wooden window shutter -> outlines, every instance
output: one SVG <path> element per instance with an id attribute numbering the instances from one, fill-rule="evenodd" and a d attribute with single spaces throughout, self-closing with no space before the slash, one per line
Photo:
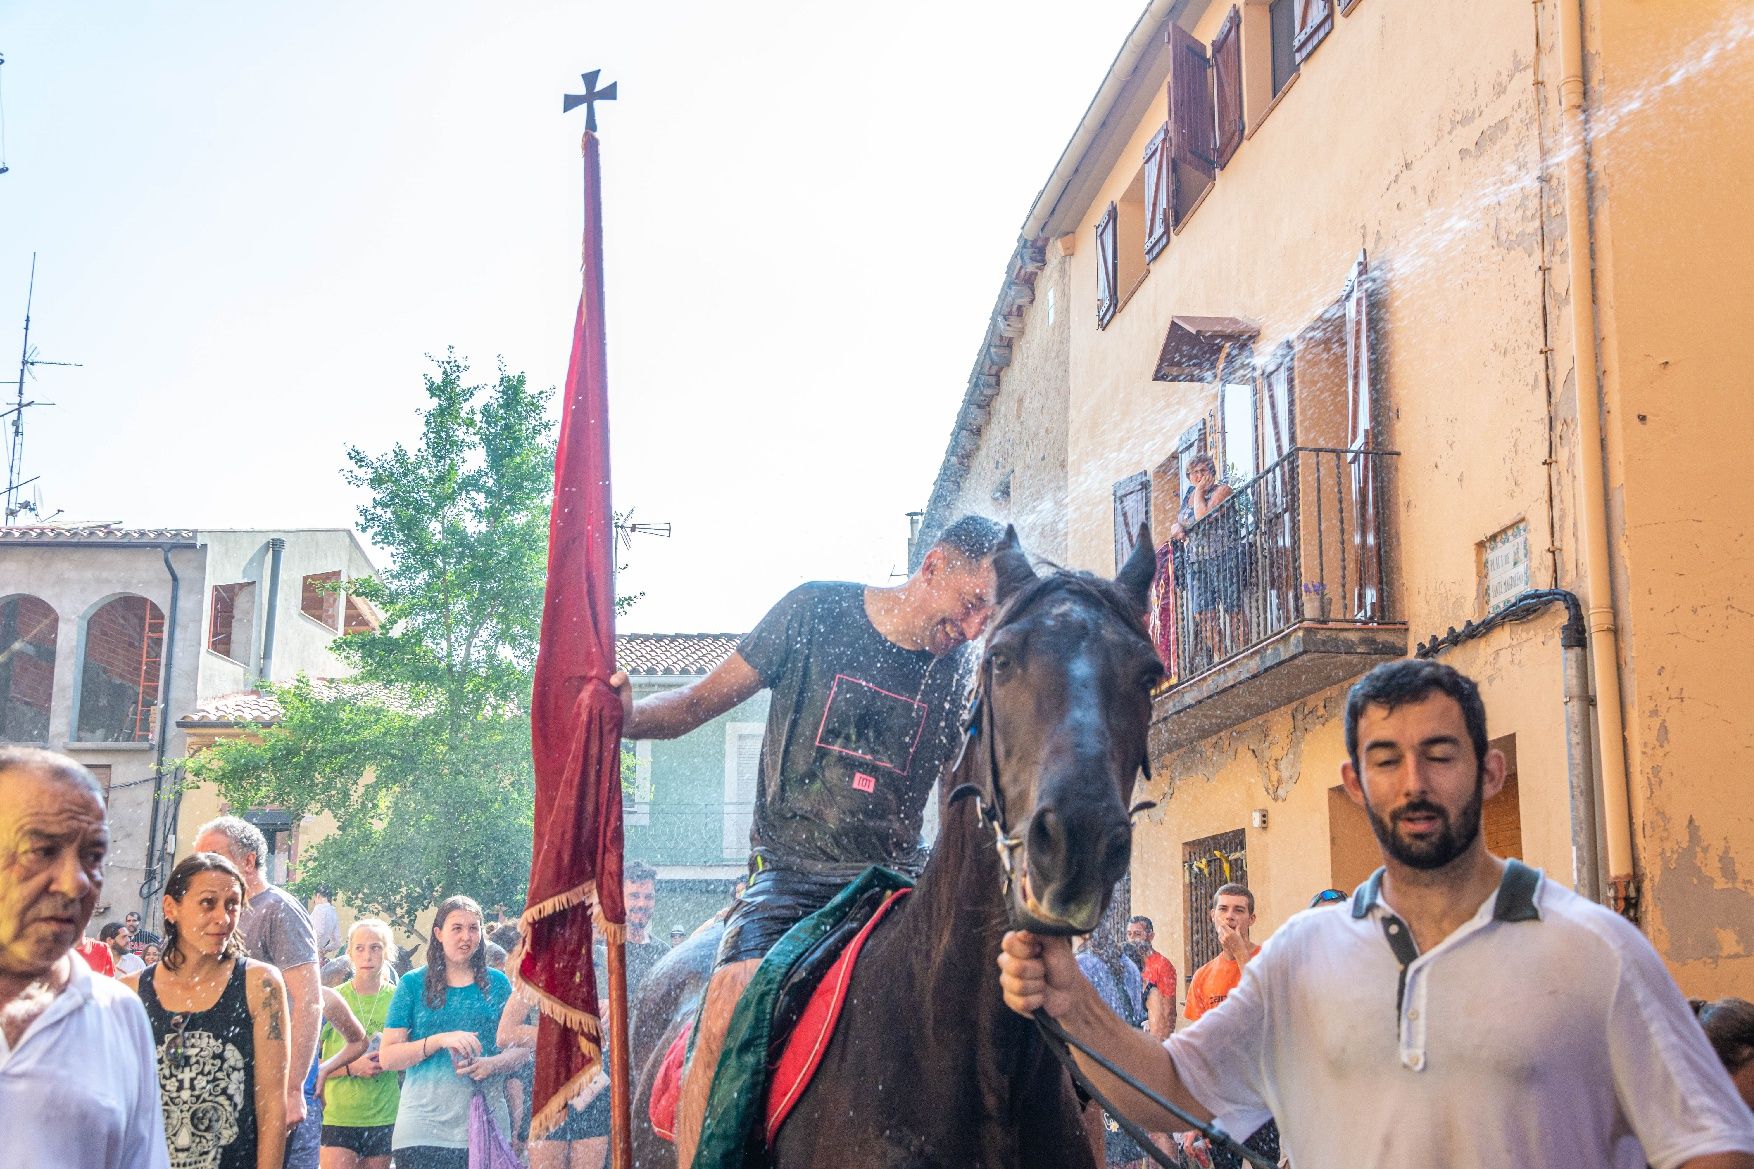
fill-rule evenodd
<path id="1" fill-rule="evenodd" d="M 1216 118 L 1216 164 L 1220 168 L 1226 165 L 1241 144 L 1244 133 L 1243 82 L 1240 8 L 1233 6 L 1213 42 L 1211 54 Z"/>
<path id="2" fill-rule="evenodd" d="M 1261 376 L 1261 406 L 1258 424 L 1261 430 L 1262 467 L 1266 468 L 1288 455 L 1296 443 L 1293 398 L 1293 359 L 1291 348 L 1287 343 Z"/>
<path id="3" fill-rule="evenodd" d="M 1155 259 L 1169 242 L 1171 230 L 1170 200 L 1171 170 L 1170 154 L 1167 147 L 1168 127 L 1167 122 L 1152 139 L 1145 152 L 1143 168 L 1146 214 L 1145 256 L 1148 262 Z"/>
<path id="4" fill-rule="evenodd" d="M 1354 450 L 1368 449 L 1374 445 L 1371 405 L 1370 347 L 1367 255 L 1362 251 L 1354 263 L 1345 291 L 1347 380 L 1348 390 L 1348 448 Z"/>
<path id="5" fill-rule="evenodd" d="M 1150 478 L 1148 472 L 1138 472 L 1113 486 L 1114 508 L 1114 537 L 1115 571 L 1119 571 L 1133 551 L 1141 524 L 1149 522 L 1151 506 L 1151 491 Z"/>
<path id="6" fill-rule="evenodd" d="M 1215 126 L 1211 64 L 1204 45 L 1177 24 L 1169 24 L 1170 64 L 1168 87 L 1168 123 L 1171 165 L 1171 197 L 1174 222 L 1178 226 L 1212 181 L 1216 172 Z"/>
<path id="7" fill-rule="evenodd" d="M 1354 265 L 1343 297 L 1345 305 L 1348 412 L 1348 461 L 1351 473 L 1348 525 L 1348 541 L 1353 562 L 1351 608 L 1355 620 L 1380 620 L 1383 569 L 1378 530 L 1379 508 L 1378 465 L 1372 407 L 1371 331 L 1367 255 L 1361 251 Z"/>
<path id="8" fill-rule="evenodd" d="M 1296 16 L 1294 39 L 1294 53 L 1296 61 L 1301 65 L 1333 28 L 1333 0 L 1294 0 Z"/>
<path id="9" fill-rule="evenodd" d="M 1118 291 L 1118 257 L 1117 206 L 1111 202 L 1095 228 L 1097 276 L 1097 316 L 1099 328 L 1106 327 L 1113 317 L 1117 307 Z"/>

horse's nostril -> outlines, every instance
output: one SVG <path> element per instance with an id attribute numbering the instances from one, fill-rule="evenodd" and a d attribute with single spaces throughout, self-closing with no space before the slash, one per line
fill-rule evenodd
<path id="1" fill-rule="evenodd" d="M 1037 810 L 1030 823 L 1027 843 L 1030 854 L 1043 858 L 1057 858 L 1064 836 L 1064 828 L 1059 816 L 1051 807 L 1043 806 Z"/>
<path id="2" fill-rule="evenodd" d="M 1111 884 L 1119 879 L 1128 869 L 1131 859 L 1131 826 L 1124 824 L 1112 829 L 1103 846 L 1101 873 L 1105 882 Z"/>

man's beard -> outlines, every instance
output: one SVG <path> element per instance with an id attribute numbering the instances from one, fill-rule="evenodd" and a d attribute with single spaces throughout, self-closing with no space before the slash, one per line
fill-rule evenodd
<path id="1" fill-rule="evenodd" d="M 1477 779 L 1476 790 L 1461 810 L 1459 819 L 1452 820 L 1447 809 L 1428 801 L 1413 801 L 1403 805 L 1390 814 L 1394 821 L 1410 813 L 1434 814 L 1441 819 L 1441 828 L 1436 834 L 1422 841 L 1410 841 L 1399 837 L 1392 822 L 1383 818 L 1366 801 L 1365 808 L 1374 834 L 1385 852 L 1398 863 L 1420 870 L 1434 870 L 1449 864 L 1469 849 L 1479 835 L 1484 801 L 1483 774 Z"/>

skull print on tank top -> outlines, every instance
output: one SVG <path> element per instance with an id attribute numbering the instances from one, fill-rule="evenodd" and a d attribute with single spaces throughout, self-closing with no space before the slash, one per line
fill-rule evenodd
<path id="1" fill-rule="evenodd" d="M 245 986 L 247 960 L 239 958 L 216 1003 L 201 1011 L 170 1011 L 161 1004 L 152 980 L 160 967 L 149 968 L 140 975 L 140 993 L 153 1031 L 171 1169 L 255 1169 L 257 1158 L 256 1121 L 254 1102 L 254 1044 Z"/>

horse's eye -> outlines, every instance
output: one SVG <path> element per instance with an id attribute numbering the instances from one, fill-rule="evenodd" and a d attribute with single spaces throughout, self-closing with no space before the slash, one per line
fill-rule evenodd
<path id="1" fill-rule="evenodd" d="M 1160 685 L 1164 677 L 1164 672 L 1161 666 L 1152 666 L 1142 672 L 1140 682 L 1142 688 L 1148 696 Z"/>
<path id="2" fill-rule="evenodd" d="M 1000 651 L 990 652 L 988 658 L 991 669 L 996 672 L 1001 672 L 1009 670 L 1011 666 L 1011 659 L 1004 653 Z"/>

